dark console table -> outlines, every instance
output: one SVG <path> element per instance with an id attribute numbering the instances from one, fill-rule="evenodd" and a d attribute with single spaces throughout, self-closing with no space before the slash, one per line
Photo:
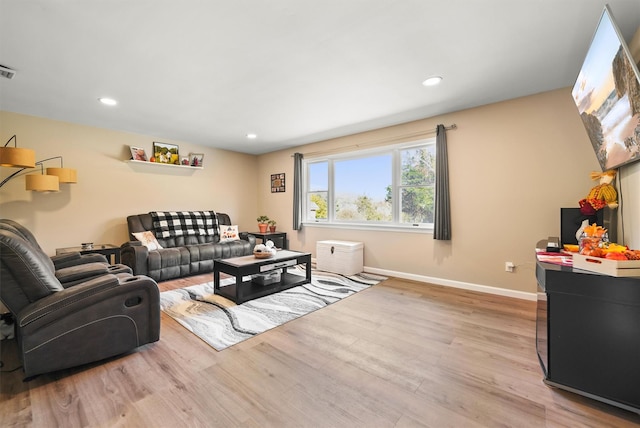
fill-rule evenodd
<path id="1" fill-rule="evenodd" d="M 640 414 L 640 277 L 632 278 L 615 277 L 593 273 L 570 267 L 537 261 L 536 274 L 538 285 L 537 331 L 537 352 L 545 377 L 544 382 L 549 385 L 571 391 Z"/>

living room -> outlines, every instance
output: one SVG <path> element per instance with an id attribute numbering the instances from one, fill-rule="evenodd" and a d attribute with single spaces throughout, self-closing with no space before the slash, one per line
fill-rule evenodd
<path id="1" fill-rule="evenodd" d="M 76 246 L 84 242 L 121 244 L 129 240 L 126 221 L 128 215 L 149 211 L 211 209 L 229 214 L 242 231 L 257 231 L 256 216 L 264 214 L 278 221 L 278 231 L 287 232 L 290 248 L 314 252 L 317 240 L 335 239 L 364 242 L 365 268 L 378 273 L 441 284 L 486 291 L 531 300 L 535 299 L 534 250 L 536 242 L 549 236 L 560 236 L 560 207 L 577 207 L 593 185 L 588 173 L 600 169 L 567 88 L 556 90 L 327 141 L 256 156 L 164 139 L 163 142 L 179 145 L 181 151 L 204 153 L 204 169 L 187 171 L 125 163 L 130 157 L 129 146 L 146 148 L 147 152 L 160 137 L 139 135 L 51 120 L 2 111 L 0 125 L 3 135 L 16 134 L 20 144 L 35 150 L 39 157 L 48 157 L 63 153 L 65 165 L 78 169 L 78 184 L 62 184 L 60 193 L 42 194 L 24 191 L 24 181 L 15 179 L 4 185 L 1 205 L 3 216 L 28 225 L 48 253 L 55 254 L 55 249 Z M 293 233 L 291 185 L 284 193 L 270 193 L 270 174 L 281 173 L 293 178 L 293 153 L 318 151 L 388 138 L 394 139 L 434 129 L 440 123 L 457 125 L 457 129 L 446 132 L 449 145 L 453 240 L 435 241 L 431 234 L 325 228 L 308 224 L 299 232 Z M 631 247 L 640 247 L 639 227 L 633 214 L 637 205 L 639 164 L 631 164 L 620 177 L 619 191 L 624 202 L 626 243 Z M 514 273 L 505 272 L 504 263 L 511 260 L 516 266 Z M 115 201 L 105 204 L 105 197 Z"/>
<path id="2" fill-rule="evenodd" d="M 368 272 L 411 281 L 388 295 L 391 300 L 402 291 L 412 294 L 433 283 L 456 291 L 469 290 L 500 298 L 498 306 L 510 303 L 531 318 L 536 297 L 535 246 L 539 240 L 560 235 L 560 207 L 576 207 L 594 185 L 589 173 L 601 169 L 573 100 L 570 86 L 564 85 L 518 97 L 440 113 L 418 119 L 344 134 L 258 154 L 215 147 L 158 134 L 119 130 L 3 109 L 0 113 L 0 135 L 6 140 L 16 134 L 18 146 L 35 150 L 38 159 L 63 155 L 64 165 L 78 170 L 78 183 L 61 185 L 60 193 L 25 192 L 23 178 L 11 180 L 0 189 L 0 216 L 27 225 L 50 256 L 59 248 L 76 246 L 84 242 L 122 244 L 129 240 L 126 219 L 129 215 L 151 211 L 174 210 L 214 210 L 228 214 L 241 231 L 256 231 L 256 217 L 264 214 L 277 221 L 278 230 L 287 233 L 290 248 L 315 254 L 317 241 L 332 239 L 364 243 L 364 268 Z M 394 143 L 434 137 L 437 124 L 457 126 L 447 132 L 450 180 L 452 240 L 435 241 L 431 233 L 337 227 L 306 222 L 300 231 L 293 230 L 293 153 L 303 153 L 307 159 L 318 153 L 373 143 Z M 621 167 L 617 180 L 625 244 L 640 249 L 640 161 Z M 204 153 L 203 169 L 167 168 L 130 163 L 130 147 L 143 147 L 149 154 L 155 141 L 177 145 L 181 154 Z M 633 423 L 638 420 L 578 399 L 577 406 Z M 183 345 L 179 328 L 163 319 L 164 339 Z M 287 179 L 285 192 L 271 193 L 270 175 L 284 173 Z M 219 354 L 215 364 L 229 361 L 250 348 L 241 346 Z M 188 362 L 201 370 L 212 361 L 208 357 L 195 355 Z M 34 391 L 31 406 L 48 406 L 46 394 Z M 127 399 L 146 395 L 133 385 L 123 386 Z M 178 348 L 162 349 L 162 364 L 167 365 Z M 84 376 L 109 377 L 97 366 L 85 372 Z M 86 425 L 115 425 L 115 420 L 95 418 Z M 287 347 L 281 333 L 274 333 L 274 343 Z M 92 107 L 97 115 L 112 114 L 98 105 Z M 54 377 L 44 387 L 48 392 L 59 380 Z M 507 260 L 515 264 L 513 272 L 504 271 Z M 139 414 L 133 425 L 151 421 Z M 467 303 L 460 303 L 460 311 L 474 311 Z M 185 407 L 210 405 L 204 400 L 200 403 L 185 403 Z M 596 23 L 595 18 L 586 24 L 590 35 Z M 2 395 L 15 405 L 11 392 Z M 2 178 L 13 171 L 3 167 Z M 136 371 L 137 365 L 122 370 Z"/>

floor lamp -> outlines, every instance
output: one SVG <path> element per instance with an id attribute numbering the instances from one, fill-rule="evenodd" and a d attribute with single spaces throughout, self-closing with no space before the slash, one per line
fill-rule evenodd
<path id="1" fill-rule="evenodd" d="M 0 147 L 0 166 L 5 167 L 17 167 L 21 169 L 8 176 L 0 183 L 0 188 L 13 178 L 26 174 L 25 186 L 26 190 L 42 192 L 55 192 L 59 191 L 59 183 L 77 183 L 77 170 L 63 167 L 63 160 L 62 156 L 58 156 L 45 159 L 35 162 L 35 150 L 17 147 L 17 138 L 14 134 L 3 147 Z M 43 166 L 44 162 L 51 161 L 55 159 L 60 159 L 60 167 L 54 167 L 46 168 L 46 174 Z M 36 164 L 40 166 L 40 174 L 35 173 L 31 174 L 26 169 L 35 168 Z M 14 147 L 9 146 L 9 142 L 14 141 Z"/>

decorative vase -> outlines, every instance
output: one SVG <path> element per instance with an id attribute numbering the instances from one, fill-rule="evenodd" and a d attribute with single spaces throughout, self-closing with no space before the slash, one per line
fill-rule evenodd
<path id="1" fill-rule="evenodd" d="M 580 237 L 579 242 L 579 253 L 583 255 L 583 250 L 589 251 L 598 248 L 603 248 L 609 241 L 607 232 L 600 236 L 587 236 L 587 234 L 583 232 Z"/>
<path id="2" fill-rule="evenodd" d="M 269 224 L 264 223 L 260 223 L 258 224 L 259 232 L 262 233 L 266 233 L 268 225 Z"/>

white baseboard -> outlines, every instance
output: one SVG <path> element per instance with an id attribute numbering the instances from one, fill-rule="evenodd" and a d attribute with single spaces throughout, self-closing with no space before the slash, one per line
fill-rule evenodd
<path id="1" fill-rule="evenodd" d="M 385 276 L 393 277 L 444 286 L 496 295 L 532 301 L 537 301 L 537 293 L 525 292 L 477 284 L 426 276 L 407 273 L 364 266 L 364 272 Z M 312 264 L 316 265 L 316 259 L 312 257 Z"/>
<path id="2" fill-rule="evenodd" d="M 407 273 L 368 267 L 364 267 L 364 271 L 370 273 L 385 276 L 387 276 L 444 286 L 461 289 L 485 293 L 533 301 L 537 301 L 537 297 L 536 293 L 525 292 L 483 285 L 445 279 Z"/>

